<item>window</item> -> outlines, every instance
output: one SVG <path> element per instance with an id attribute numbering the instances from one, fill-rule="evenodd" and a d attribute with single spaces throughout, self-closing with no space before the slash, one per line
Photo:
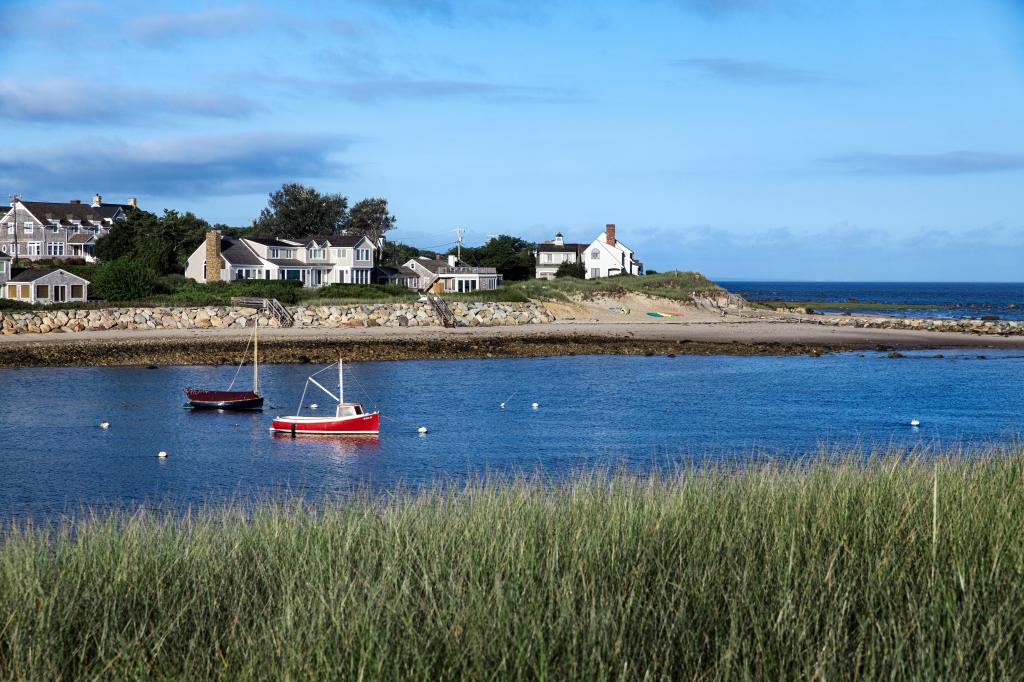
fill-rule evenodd
<path id="1" fill-rule="evenodd" d="M 338 258 L 343 259 L 348 257 L 348 250 L 343 248 L 340 248 L 336 250 Z"/>
<path id="2" fill-rule="evenodd" d="M 56 233 L 60 230 L 60 226 L 59 222 L 55 221 L 51 221 L 50 226 L 49 226 L 52 233 Z"/>
<path id="3" fill-rule="evenodd" d="M 49 289 L 48 285 L 36 285 L 35 290 L 35 295 L 36 299 L 49 299 Z"/>
<path id="4" fill-rule="evenodd" d="M 553 254 L 549 253 L 545 253 L 544 256 L 546 264 L 547 263 L 552 263 L 553 261 Z"/>
<path id="5" fill-rule="evenodd" d="M 46 246 L 47 256 L 65 256 L 65 242 L 47 242 Z"/>
<path id="6" fill-rule="evenodd" d="M 359 284 L 370 284 L 370 270 L 359 269 L 361 270 L 352 270 L 352 283 Z"/>
<path id="7" fill-rule="evenodd" d="M 355 249 L 355 261 L 370 261 L 370 249 Z"/>
<path id="8" fill-rule="evenodd" d="M 71 299 L 85 299 L 84 290 L 84 285 L 76 284 L 71 284 Z"/>
<path id="9" fill-rule="evenodd" d="M 281 258 L 279 254 L 280 250 L 276 248 L 271 248 L 270 251 L 270 258 L 272 259 L 276 259 Z"/>
<path id="10" fill-rule="evenodd" d="M 6 272 L 6 261 L 0 261 L 0 273 L 2 273 Z"/>
<path id="11" fill-rule="evenodd" d="M 27 221 L 23 223 L 24 232 L 27 234 L 32 234 L 34 229 L 34 223 L 31 221 Z"/>
<path id="12" fill-rule="evenodd" d="M 12 236 L 15 232 L 16 224 L 15 222 L 8 222 L 7 225 L 7 234 Z"/>
<path id="13" fill-rule="evenodd" d="M 31 242 L 27 244 L 27 255 L 34 256 L 41 255 L 41 244 L 38 242 Z"/>
<path id="14" fill-rule="evenodd" d="M 313 260 L 322 260 L 326 258 L 326 250 L 321 248 L 314 249 L 308 249 L 308 259 Z"/>
<path id="15" fill-rule="evenodd" d="M 592 268 L 591 271 L 591 278 L 600 278 L 600 268 Z"/>
<path id="16" fill-rule="evenodd" d="M 596 248 L 591 251 L 591 259 L 596 260 L 600 258 L 600 253 L 599 249 Z"/>
<path id="17" fill-rule="evenodd" d="M 8 285 L 7 290 L 7 297 L 11 299 L 17 299 L 17 292 L 18 286 L 11 284 L 13 285 Z"/>

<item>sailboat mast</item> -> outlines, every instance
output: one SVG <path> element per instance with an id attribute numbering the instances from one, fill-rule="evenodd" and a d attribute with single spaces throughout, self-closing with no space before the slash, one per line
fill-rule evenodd
<path id="1" fill-rule="evenodd" d="M 339 387 L 339 404 L 344 402 L 343 387 L 343 380 L 342 359 L 339 359 L 338 371 Z"/>
<path id="2" fill-rule="evenodd" d="M 258 357 L 258 317 L 255 321 L 254 334 L 254 347 L 253 370 L 253 392 L 257 394 L 259 393 L 259 380 Z"/>

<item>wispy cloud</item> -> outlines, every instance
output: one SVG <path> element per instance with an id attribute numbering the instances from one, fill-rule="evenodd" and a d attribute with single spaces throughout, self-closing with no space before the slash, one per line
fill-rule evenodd
<path id="1" fill-rule="evenodd" d="M 363 4 L 382 9 L 399 16 L 420 16 L 444 23 L 466 20 L 488 23 L 513 22 L 534 22 L 546 19 L 548 11 L 557 1 L 541 2 L 530 0 L 360 0 Z"/>
<path id="2" fill-rule="evenodd" d="M 1024 170 L 1024 154 L 969 151 L 953 151 L 942 153 L 920 154 L 870 153 L 857 153 L 833 156 L 821 160 L 825 164 L 853 174 L 876 175 L 929 175 L 933 176 L 1017 172 Z"/>
<path id="3" fill-rule="evenodd" d="M 130 122 L 173 114 L 222 118 L 241 118 L 257 110 L 259 106 L 253 101 L 241 96 L 222 93 L 167 93 L 141 88 L 130 88 L 112 85 L 104 85 L 100 94 L 93 85 L 80 80 L 50 80 L 33 82 L 0 81 L 0 119 L 46 123 L 62 122 L 79 123 L 102 122 Z"/>
<path id="4" fill-rule="evenodd" d="M 558 102 L 577 101 L 577 97 L 567 91 L 555 88 L 512 85 L 477 81 L 432 79 L 400 79 L 335 82 L 327 86 L 336 94 L 356 102 L 371 102 L 392 99 L 442 99 L 464 97 L 475 97 L 488 100 L 512 102 Z"/>
<path id="5" fill-rule="evenodd" d="M 784 8 L 791 4 L 790 0 L 667 0 L 671 3 L 687 10 L 693 11 L 711 17 L 744 12 L 755 12 L 776 11 Z"/>
<path id="6" fill-rule="evenodd" d="M 35 149 L 13 149 L 9 151 L 19 162 L 0 167 L 0 186 L 15 187 L 24 192 L 45 195 L 95 186 L 104 187 L 114 193 L 166 196 L 227 195 L 266 191 L 286 181 L 345 176 L 349 167 L 337 159 L 337 154 L 347 148 L 349 140 L 341 136 L 266 132 L 254 133 L 161 138 L 128 143 L 115 139 L 90 138 L 82 141 Z"/>
<path id="7" fill-rule="evenodd" d="M 221 37 L 234 34 L 243 34 L 266 25 L 276 16 L 272 9 L 261 4 L 243 2 L 232 6 L 212 7 L 191 12 L 170 12 L 138 17 L 127 22 L 127 29 L 130 34 L 141 40 L 162 45 L 176 44 L 186 39 L 200 37 Z"/>
<path id="8" fill-rule="evenodd" d="M 672 61 L 673 65 L 694 71 L 704 76 L 741 85 L 770 86 L 801 86 L 846 83 L 841 79 L 827 74 L 764 61 L 748 61 L 725 58 L 686 58 Z"/>

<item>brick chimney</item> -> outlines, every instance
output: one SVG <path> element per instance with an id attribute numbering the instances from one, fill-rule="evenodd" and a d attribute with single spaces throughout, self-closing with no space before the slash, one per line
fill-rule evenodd
<path id="1" fill-rule="evenodd" d="M 211 282 L 220 281 L 221 277 L 221 234 L 217 231 L 211 230 L 206 233 L 205 252 L 205 276 L 206 282 Z"/>
<path id="2" fill-rule="evenodd" d="M 80 205 L 82 200 L 78 199 L 73 199 L 69 201 L 69 204 L 74 205 Z"/>
<path id="3" fill-rule="evenodd" d="M 615 224 L 606 224 L 606 243 L 610 246 L 616 246 L 615 228 Z"/>
<path id="4" fill-rule="evenodd" d="M 92 201 L 92 207 L 100 207 L 102 204 L 102 196 L 99 194 L 94 194 Z"/>
<path id="5" fill-rule="evenodd" d="M 128 205 L 132 208 L 137 208 L 137 198 L 133 197 L 132 197 L 128 199 Z"/>

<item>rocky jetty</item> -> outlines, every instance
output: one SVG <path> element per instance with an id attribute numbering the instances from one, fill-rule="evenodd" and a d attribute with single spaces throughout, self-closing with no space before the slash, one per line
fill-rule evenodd
<path id="1" fill-rule="evenodd" d="M 844 327 L 932 331 L 969 333 L 983 335 L 1001 335 L 1005 336 L 1024 335 L 1024 321 L 1010 321 L 967 319 L 931 319 L 884 317 L 860 317 L 828 314 L 830 315 L 810 315 L 800 318 L 799 322 L 812 322 L 824 325 Z"/>
<path id="2" fill-rule="evenodd" d="M 69 333 L 104 330 L 207 329 L 251 326 L 256 320 L 261 327 L 278 327 L 281 323 L 268 313 L 254 308 L 230 306 L 209 306 L 205 307 L 184 307 L 36 310 L 0 313 L 0 333 L 11 334 L 64 332 Z M 440 326 L 441 323 L 428 303 L 395 303 L 339 306 L 301 306 L 289 308 L 296 327 L 395 327 Z M 555 318 L 542 306 L 530 303 L 459 303 L 452 306 L 456 319 L 463 326 L 502 326 L 551 323 Z"/>

